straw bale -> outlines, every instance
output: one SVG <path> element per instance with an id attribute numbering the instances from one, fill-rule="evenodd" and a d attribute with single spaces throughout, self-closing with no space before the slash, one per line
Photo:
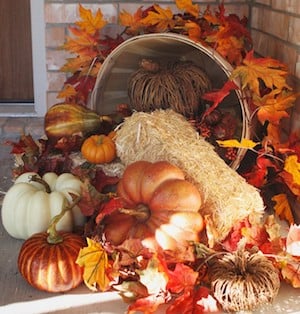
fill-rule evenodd
<path id="1" fill-rule="evenodd" d="M 183 116 L 170 109 L 165 110 L 159 109 L 151 113 L 139 112 L 134 112 L 132 116 L 126 118 L 123 124 L 117 129 L 116 142 L 117 154 L 121 161 L 126 165 L 138 160 L 145 160 L 153 162 L 161 160 L 166 160 L 180 167 L 185 173 L 186 179 L 194 183 L 202 194 L 203 198 L 203 206 L 200 211 L 210 221 L 216 242 L 224 239 L 235 224 L 248 217 L 253 222 L 259 221 L 264 211 L 264 204 L 258 190 L 246 182 L 236 171 L 229 167 L 219 155 L 214 151 L 214 147 L 203 138 L 199 134 Z"/>

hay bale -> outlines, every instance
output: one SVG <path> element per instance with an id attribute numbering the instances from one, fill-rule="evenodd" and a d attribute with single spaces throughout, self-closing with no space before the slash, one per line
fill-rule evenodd
<path id="1" fill-rule="evenodd" d="M 170 109 L 166 110 L 156 110 L 151 113 L 137 112 L 127 118 L 117 131 L 116 140 L 117 154 L 125 166 L 137 160 L 145 160 L 153 162 L 160 160 L 166 160 L 180 167 L 185 173 L 187 179 L 195 184 L 203 195 L 204 203 L 201 212 L 210 223 L 210 227 L 215 234 L 215 241 L 221 241 L 226 237 L 233 226 L 243 219 L 248 218 L 252 221 L 259 221 L 264 211 L 264 204 L 258 190 L 248 183 L 235 171 L 226 164 L 214 150 L 214 147 L 203 139 L 183 116 Z"/>

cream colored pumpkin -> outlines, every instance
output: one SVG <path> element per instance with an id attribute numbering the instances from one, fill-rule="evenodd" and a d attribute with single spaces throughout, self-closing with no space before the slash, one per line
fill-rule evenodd
<path id="1" fill-rule="evenodd" d="M 4 198 L 1 212 L 3 225 L 6 231 L 13 237 L 21 239 L 26 239 L 35 233 L 47 231 L 50 221 L 55 215 L 59 214 L 64 206 L 70 205 L 74 197 L 80 196 L 82 183 L 79 178 L 69 173 L 65 173 L 60 175 L 50 172 L 45 174 L 42 178 L 50 187 L 50 193 L 46 192 L 45 186 L 39 182 L 31 181 L 30 178 L 35 175 L 40 178 L 35 172 L 28 172 L 19 176 L 12 187 L 8 190 Z M 72 231 L 75 226 L 83 225 L 85 219 L 78 206 L 75 206 L 64 215 L 57 225 L 57 230 Z"/>

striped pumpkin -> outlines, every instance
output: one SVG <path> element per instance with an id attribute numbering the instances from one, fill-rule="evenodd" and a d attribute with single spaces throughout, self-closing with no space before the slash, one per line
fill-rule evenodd
<path id="1" fill-rule="evenodd" d="M 75 262 L 80 249 L 86 245 L 85 240 L 77 234 L 66 232 L 59 233 L 63 240 L 57 243 L 51 244 L 47 241 L 48 235 L 47 231 L 42 233 L 36 233 L 25 241 L 22 246 L 18 258 L 18 268 L 21 274 L 30 285 L 40 290 L 51 292 L 63 292 L 68 291 L 78 286 L 83 280 L 83 269 Z"/>

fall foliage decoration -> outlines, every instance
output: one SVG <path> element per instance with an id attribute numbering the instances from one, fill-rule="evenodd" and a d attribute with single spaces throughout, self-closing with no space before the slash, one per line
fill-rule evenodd
<path id="1" fill-rule="evenodd" d="M 159 62 L 147 59 L 143 59 L 140 63 L 140 68 L 131 74 L 128 84 L 128 92 L 131 108 L 138 111 L 144 111 L 148 112 L 157 109 L 165 109 L 170 108 L 188 117 L 201 112 L 202 95 L 211 89 L 211 83 L 209 78 L 205 72 L 198 66 L 191 61 Z"/>
<path id="2" fill-rule="evenodd" d="M 107 22 L 99 8 L 95 13 L 79 4 L 80 19 L 70 28 L 70 34 L 62 48 L 73 55 L 60 70 L 70 74 L 58 96 L 61 102 L 49 109 L 45 125 L 46 139 L 35 140 L 29 135 L 21 135 L 19 142 L 11 142 L 18 165 L 12 170 L 15 177 L 32 170 L 41 176 L 48 172 L 64 173 L 69 172 L 79 177 L 82 182 L 80 199 L 76 203 L 87 220 L 84 232 L 88 243 L 78 240 L 55 231 L 57 219 L 48 231 L 52 236 L 40 233 L 25 242 L 19 257 L 19 269 L 25 279 L 39 289 L 66 291 L 83 281 L 91 291 L 117 291 L 128 305 L 128 313 L 140 312 L 153 313 L 163 304 L 168 314 L 226 310 L 251 310 L 261 303 L 273 302 L 282 280 L 296 288 L 300 288 L 299 245 L 299 223 L 295 219 L 295 209 L 299 204 L 300 190 L 299 169 L 300 143 L 298 133 L 286 135 L 283 127 L 298 96 L 288 83 L 287 67 L 276 59 L 257 57 L 252 48 L 252 40 L 246 25 L 248 20 L 233 14 L 227 15 L 223 2 L 215 10 L 195 4 L 190 0 L 174 0 L 179 13 L 173 13 L 170 8 L 154 4 L 145 8 L 141 6 L 133 13 L 122 11 L 119 16 L 119 33 L 112 37 L 105 34 Z M 113 49 L 130 37 L 161 32 L 180 34 L 206 47 L 211 47 L 234 67 L 231 75 L 221 88 L 213 89 L 204 74 L 191 63 L 162 64 L 155 60 L 143 60 L 142 69 L 135 74 L 141 76 L 144 95 L 146 78 L 140 74 L 147 70 L 148 79 L 161 71 L 187 66 L 199 80 L 195 84 L 200 92 L 193 99 L 187 91 L 184 108 L 190 108 L 180 114 L 171 108 L 165 109 L 158 102 L 161 95 L 151 104 L 144 105 L 141 100 L 135 105 L 138 110 L 149 110 L 149 112 L 132 112 L 129 104 L 119 104 L 107 121 L 88 109 L 91 94 L 103 62 Z M 146 200 L 133 198 L 132 190 L 140 190 L 139 179 L 148 166 L 162 160 L 178 167 L 181 179 L 195 186 L 201 197 L 200 214 L 194 209 L 183 213 L 195 218 L 194 226 L 188 218 L 189 235 L 178 230 L 176 220 L 169 224 L 170 210 L 166 215 L 157 201 L 150 214 L 136 204 Z M 257 124 L 259 130 L 252 139 L 237 138 L 238 121 L 229 113 L 221 110 L 221 104 L 230 93 L 239 90 L 253 112 L 249 123 Z M 83 158 L 80 150 L 84 139 L 89 137 L 91 132 L 100 137 L 103 133 L 114 140 L 117 156 L 112 162 L 96 164 Z M 58 276 L 50 277 L 50 258 L 58 268 L 58 263 L 66 263 L 66 267 L 75 272 L 56 272 L 65 278 L 64 283 Z M 247 150 L 246 161 L 235 172 L 225 161 L 233 160 L 241 150 Z M 167 246 L 156 244 L 173 230 L 178 232 L 179 241 L 164 242 Z M 125 171 L 126 167 L 135 162 L 143 165 L 128 178 Z M 48 260 L 43 267 L 35 258 L 43 251 Z M 50 279 L 43 283 L 30 273 L 30 267 L 34 267 L 35 275 Z M 137 80 L 130 86 L 134 91 L 131 102 L 137 97 Z M 199 114 L 196 107 L 203 102 L 204 106 Z M 179 247 L 180 254 L 172 254 L 172 250 Z M 282 235 L 282 223 L 288 234 Z M 105 133 L 97 128 L 105 126 Z M 189 194 L 185 189 L 182 199 Z M 150 237 L 152 245 L 145 244 Z M 184 238 L 189 239 L 188 243 L 180 241 Z M 238 294 L 230 293 L 237 288 Z"/>

